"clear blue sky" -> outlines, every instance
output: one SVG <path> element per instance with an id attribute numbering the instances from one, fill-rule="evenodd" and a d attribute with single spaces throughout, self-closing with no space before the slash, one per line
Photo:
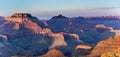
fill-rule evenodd
<path id="1" fill-rule="evenodd" d="M 9 16 L 13 14 L 14 13 L 31 13 L 33 15 L 38 17 L 42 19 L 46 18 L 50 18 L 55 15 L 60 14 L 61 14 L 65 15 L 69 17 L 78 16 L 94 16 L 109 15 L 120 15 L 120 0 L 1 0 L 0 3 L 0 16 Z"/>

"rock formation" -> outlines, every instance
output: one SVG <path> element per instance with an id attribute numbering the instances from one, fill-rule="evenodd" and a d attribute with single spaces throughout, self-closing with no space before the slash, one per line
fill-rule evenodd
<path id="1" fill-rule="evenodd" d="M 6 21 L 2 24 L 1 25 L 0 35 L 1 39 L 7 39 L 6 40 L 8 41 L 2 40 L 1 40 L 1 44 L 5 47 L 3 48 L 1 45 L 0 49 L 3 49 L 0 51 L 2 54 L 0 56 L 5 56 L 18 55 L 22 54 L 20 55 L 41 55 L 47 52 L 49 48 L 50 49 L 55 48 L 55 47 L 60 46 L 65 46 L 67 45 L 65 41 L 64 40 L 64 36 L 62 34 L 56 33 L 54 33 L 49 29 L 41 27 L 45 25 L 40 26 L 42 25 L 38 23 L 40 23 L 40 19 L 39 21 L 38 19 L 34 17 L 29 14 L 25 13 L 17 13 L 12 16 L 10 17 L 5 17 L 5 19 L 2 19 Z M 5 43 L 2 42 L 6 41 L 5 42 Z M 9 47 L 8 49 L 6 48 Z M 13 53 L 10 53 L 11 52 Z"/>
<path id="2" fill-rule="evenodd" d="M 51 49 L 53 50 L 49 50 L 45 55 L 39 56 L 42 57 L 64 57 L 64 54 L 60 51 L 55 49 Z"/>
<path id="3" fill-rule="evenodd" d="M 113 51 L 109 52 L 107 52 L 101 55 L 101 57 L 120 57 L 120 46 L 119 48 Z"/>
<path id="4" fill-rule="evenodd" d="M 50 38 L 51 37 L 54 38 L 52 45 L 49 47 L 51 49 L 57 47 L 63 46 L 67 46 L 67 44 L 64 39 L 64 36 L 61 34 L 48 34 Z"/>
<path id="5" fill-rule="evenodd" d="M 91 53 L 92 47 L 91 46 L 83 45 L 78 45 L 78 47 L 77 45 L 73 54 L 75 56 L 83 56 L 87 55 Z"/>
<path id="6" fill-rule="evenodd" d="M 72 56 L 88 56 L 86 55 L 93 57 L 99 56 L 105 52 L 111 52 L 117 48 L 118 48 L 120 44 L 119 45 L 120 40 L 119 36 L 120 32 L 119 33 L 120 25 L 119 27 L 120 21 L 120 20 L 113 17 L 94 17 L 88 18 L 82 17 L 70 18 L 60 15 L 52 17 L 50 20 L 45 21 L 41 21 L 36 17 L 35 17 L 28 13 L 16 13 L 9 17 L 0 17 L 0 57 L 8 57 L 16 55 L 16 56 L 21 57 L 28 57 L 33 56 L 31 57 L 37 56 L 39 56 L 38 57 L 43 55 L 43 57 L 49 56 L 54 57 L 60 57 L 64 56 L 64 55 L 69 57 Z M 116 38 L 107 38 L 111 36 Z M 97 47 L 96 45 L 97 43 Z M 103 18 L 105 19 L 102 19 Z M 100 19 L 102 20 L 99 20 Z M 100 25 L 101 24 L 103 25 Z M 107 39 L 109 40 L 106 40 Z M 88 55 L 89 54 L 91 55 Z"/>
<path id="7" fill-rule="evenodd" d="M 52 30 L 48 28 L 45 28 L 43 23 L 43 25 L 41 25 L 42 22 L 38 19 L 37 18 L 32 16 L 32 15 L 25 13 L 17 13 L 12 16 L 10 17 L 4 17 L 3 21 L 4 20 L 3 24 L 1 24 L 0 29 L 0 34 L 1 40 L 0 45 L 1 43 L 0 50 L 1 54 L 0 56 L 8 56 L 15 55 L 22 56 L 20 55 L 31 56 L 39 56 L 45 54 L 48 50 L 56 48 L 56 49 L 58 48 L 58 50 L 62 51 L 64 54 L 67 53 L 69 51 L 71 51 L 72 54 L 72 50 L 74 50 L 76 46 L 80 43 L 79 36 L 76 34 L 56 33 L 52 32 Z M 69 20 L 67 19 L 66 18 L 67 17 L 62 17 L 61 15 L 58 17 L 61 17 L 66 19 L 67 22 Z M 67 49 L 67 47 L 70 47 L 70 49 L 68 49 L 66 53 L 66 51 L 66 50 L 63 50 L 64 48 Z M 62 50 L 60 49 L 59 48 L 63 48 Z M 56 18 L 55 16 L 53 19 Z"/>
<path id="8" fill-rule="evenodd" d="M 69 18 L 66 17 L 61 15 L 57 15 L 59 16 L 55 16 L 51 18 L 51 19 L 47 21 L 48 25 L 49 28 L 52 29 L 53 32 L 63 32 L 65 27 L 67 27 L 69 22 Z M 53 26 L 53 24 L 54 24 L 54 25 Z"/>
<path id="9" fill-rule="evenodd" d="M 104 41 L 100 41 L 96 46 L 97 47 L 94 47 L 92 51 L 90 56 L 95 57 L 96 57 L 108 52 L 111 52 L 120 47 L 120 37 L 115 38 L 111 38 L 110 36 L 110 38 Z"/>

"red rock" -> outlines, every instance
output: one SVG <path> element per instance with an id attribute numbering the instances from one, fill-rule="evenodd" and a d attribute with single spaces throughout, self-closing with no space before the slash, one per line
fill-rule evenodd
<path id="1" fill-rule="evenodd" d="M 48 51 L 45 55 L 39 57 L 64 57 L 64 54 L 62 52 L 55 49 L 51 49 L 53 50 Z"/>

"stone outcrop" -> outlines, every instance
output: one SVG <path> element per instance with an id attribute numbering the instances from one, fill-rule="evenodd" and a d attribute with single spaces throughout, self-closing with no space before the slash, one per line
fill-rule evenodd
<path id="1" fill-rule="evenodd" d="M 76 50 L 81 49 L 91 49 L 92 47 L 85 45 L 78 45 L 76 48 Z"/>
<path id="2" fill-rule="evenodd" d="M 110 38 L 104 41 L 100 41 L 96 46 L 97 47 L 94 47 L 90 55 L 91 56 L 96 57 L 101 55 L 101 54 L 113 51 L 118 48 L 120 47 L 120 37 L 114 38 L 110 37 Z"/>
<path id="3" fill-rule="evenodd" d="M 50 45 L 49 49 L 53 49 L 53 48 L 62 46 L 64 46 L 62 47 L 67 46 L 67 44 L 64 39 L 64 36 L 63 35 L 58 33 L 59 34 L 48 34 L 49 37 L 54 38 L 52 42 L 53 42 L 51 46 Z"/>
<path id="4" fill-rule="evenodd" d="M 119 48 L 113 51 L 109 52 L 107 52 L 101 55 L 101 57 L 120 57 L 120 46 Z"/>
<path id="5" fill-rule="evenodd" d="M 12 35 L 16 35 L 17 34 L 22 35 L 26 33 L 26 35 L 29 34 L 30 35 L 31 34 L 38 33 L 39 34 L 42 29 L 42 26 L 39 25 L 40 22 L 41 24 L 40 20 L 35 17 L 34 17 L 27 13 L 17 13 L 15 14 L 14 14 L 10 17 L 4 17 L 5 22 L 2 24 L 1 24 L 0 28 L 1 28 L 0 32 L 3 34 Z"/>
<path id="6" fill-rule="evenodd" d="M 10 17 L 4 17 L 4 20 L 7 21 L 12 22 L 23 23 L 27 21 L 28 21 L 28 19 L 35 23 L 37 23 L 39 26 L 44 27 L 46 25 L 44 23 L 40 21 L 37 17 L 35 17 L 28 13 L 16 13 L 14 14 Z"/>
<path id="7" fill-rule="evenodd" d="M 92 47 L 87 45 L 78 45 L 78 47 L 77 45 L 73 54 L 75 56 L 83 56 L 87 55 L 91 53 Z"/>
<path id="8" fill-rule="evenodd" d="M 44 55 L 39 57 L 65 57 L 63 53 L 61 51 L 54 49 L 50 50 Z"/>

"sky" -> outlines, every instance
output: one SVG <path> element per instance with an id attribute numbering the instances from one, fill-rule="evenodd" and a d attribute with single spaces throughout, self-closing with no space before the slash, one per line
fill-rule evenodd
<path id="1" fill-rule="evenodd" d="M 70 17 L 85 16 L 103 16 L 114 15 L 112 16 L 120 15 L 120 0 L 1 0 L 0 3 L 0 16 L 10 16 L 15 13 L 30 13 L 34 16 L 36 16 L 41 19 L 48 19 L 59 14 L 66 15 L 64 16 Z"/>

